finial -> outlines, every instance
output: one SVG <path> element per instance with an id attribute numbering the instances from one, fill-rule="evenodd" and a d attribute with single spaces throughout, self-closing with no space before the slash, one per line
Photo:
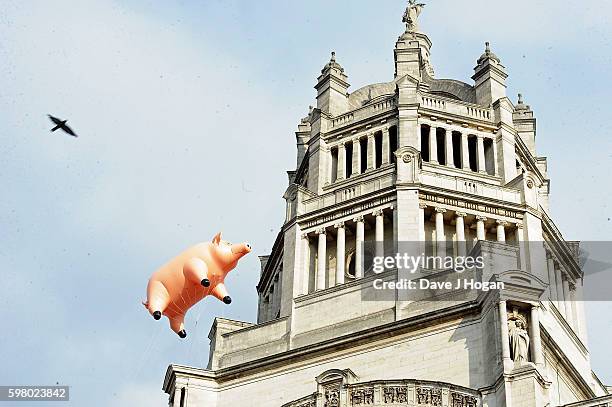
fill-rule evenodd
<path id="1" fill-rule="evenodd" d="M 331 53 L 331 57 L 330 61 L 333 62 L 335 62 L 335 51 L 332 51 Z"/>
<path id="2" fill-rule="evenodd" d="M 518 93 L 518 103 L 520 104 L 524 103 L 523 102 L 522 94 L 520 93 Z"/>

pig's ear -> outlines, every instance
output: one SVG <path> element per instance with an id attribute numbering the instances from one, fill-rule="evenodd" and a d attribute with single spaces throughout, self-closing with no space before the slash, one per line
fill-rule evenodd
<path id="1" fill-rule="evenodd" d="M 212 242 L 214 244 L 219 244 L 221 240 L 221 232 L 219 232 L 213 237 Z"/>

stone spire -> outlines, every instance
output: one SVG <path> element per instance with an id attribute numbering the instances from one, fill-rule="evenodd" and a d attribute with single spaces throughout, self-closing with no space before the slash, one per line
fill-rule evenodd
<path id="1" fill-rule="evenodd" d="M 489 42 L 485 42 L 485 52 L 477 59 L 477 65 L 474 69 L 475 72 L 472 78 L 475 82 L 476 94 L 476 100 L 478 104 L 485 105 L 489 105 L 501 98 L 506 96 L 506 82 L 507 74 L 504 67 L 501 63 L 501 59 L 491 51 Z"/>
<path id="2" fill-rule="evenodd" d="M 320 75 L 317 80 L 317 84 L 315 88 L 317 91 L 317 107 L 321 112 L 329 114 L 333 116 L 346 112 L 348 108 L 348 89 L 350 85 L 347 81 L 348 77 L 345 73 L 343 68 L 336 60 L 335 52 L 332 52 L 330 60 L 323 68 Z"/>

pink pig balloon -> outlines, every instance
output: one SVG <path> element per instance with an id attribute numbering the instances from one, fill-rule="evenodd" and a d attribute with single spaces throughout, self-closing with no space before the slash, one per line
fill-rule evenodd
<path id="1" fill-rule="evenodd" d="M 143 304 L 157 321 L 164 315 L 168 317 L 171 329 L 182 338 L 186 338 L 186 332 L 184 328 L 184 317 L 189 308 L 210 294 L 227 304 L 231 304 L 231 299 L 224 284 L 225 277 L 237 264 L 239 259 L 251 251 L 251 247 L 247 243 L 233 244 L 221 240 L 221 233 L 218 233 L 211 242 L 203 242 L 189 248 L 164 265 L 151 276 L 147 288 L 147 300 Z"/>

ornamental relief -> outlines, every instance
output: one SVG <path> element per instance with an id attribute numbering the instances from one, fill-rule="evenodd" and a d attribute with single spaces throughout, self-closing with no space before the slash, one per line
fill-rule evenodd
<path id="1" fill-rule="evenodd" d="M 407 387 L 383 387 L 383 399 L 385 404 L 396 403 L 407 403 Z"/>
<path id="2" fill-rule="evenodd" d="M 360 388 L 351 390 L 351 395 L 350 400 L 353 406 L 372 405 L 374 404 L 374 387 L 368 388 Z"/>
<path id="3" fill-rule="evenodd" d="M 481 396 L 477 391 L 466 388 L 461 388 L 445 383 L 416 380 L 381 380 L 377 381 L 356 383 L 336 383 L 335 387 L 328 384 L 319 387 L 319 392 L 283 405 L 282 407 L 396 407 L 402 406 L 427 407 L 481 407 Z"/>

